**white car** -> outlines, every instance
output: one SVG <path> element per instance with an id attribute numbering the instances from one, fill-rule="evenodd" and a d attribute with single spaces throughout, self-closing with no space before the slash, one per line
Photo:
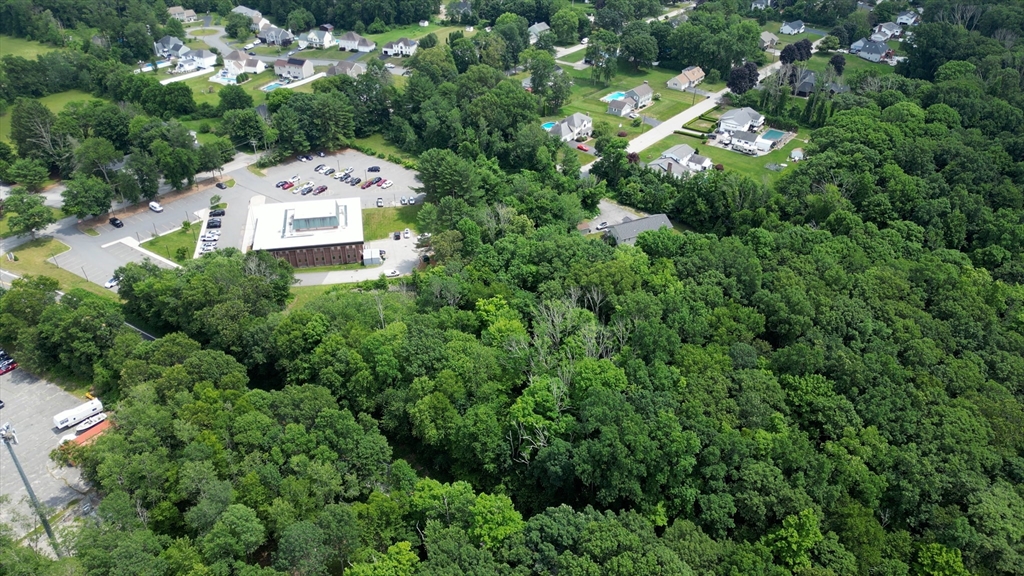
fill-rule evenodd
<path id="1" fill-rule="evenodd" d="M 383 184 L 382 183 L 381 188 L 385 189 L 390 188 L 393 184 L 393 182 L 389 180 L 385 180 Z"/>
<path id="2" fill-rule="evenodd" d="M 409 228 L 405 228 L 403 232 L 403 237 L 407 239 L 410 238 L 411 232 Z"/>
<path id="3" fill-rule="evenodd" d="M 117 277 L 113 277 L 106 282 L 104 283 L 104 287 L 110 289 L 117 288 L 119 284 L 119 280 Z"/>
<path id="4" fill-rule="evenodd" d="M 161 212 L 165 209 L 158 203 L 159 202 L 153 201 L 149 203 L 149 209 L 155 212 Z"/>
<path id="5" fill-rule="evenodd" d="M 389 270 L 384 273 L 388 277 L 396 277 L 400 276 L 400 273 L 396 270 Z"/>
<path id="6" fill-rule="evenodd" d="M 410 196 L 408 200 L 408 204 L 410 205 L 414 205 L 416 202 L 416 201 L 415 197 Z"/>
<path id="7" fill-rule="evenodd" d="M 295 175 L 289 179 L 289 182 L 295 183 L 299 181 L 300 180 L 300 176 L 299 175 Z"/>
<path id="8" fill-rule="evenodd" d="M 354 170 L 354 168 L 353 167 L 349 167 L 344 170 L 344 173 L 348 174 L 353 172 Z"/>
<path id="9" fill-rule="evenodd" d="M 386 63 L 385 66 L 386 68 L 391 69 L 395 68 L 396 66 L 392 63 Z"/>
<path id="10" fill-rule="evenodd" d="M 581 40 L 581 44 L 585 45 L 588 44 L 589 40 L 589 38 L 584 38 Z"/>
<path id="11" fill-rule="evenodd" d="M 597 231 L 601 231 L 607 229 L 609 226 L 608 222 L 602 222 L 596 226 L 595 230 Z"/>

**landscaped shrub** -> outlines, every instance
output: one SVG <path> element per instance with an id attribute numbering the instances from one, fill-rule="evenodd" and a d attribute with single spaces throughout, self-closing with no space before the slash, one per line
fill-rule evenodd
<path id="1" fill-rule="evenodd" d="M 625 131 L 619 131 L 617 134 L 618 137 L 622 137 L 624 138 L 628 136 L 628 133 Z"/>
<path id="2" fill-rule="evenodd" d="M 201 122 L 198 128 L 198 132 L 202 134 L 207 134 L 211 132 L 211 127 L 209 123 L 207 122 Z"/>

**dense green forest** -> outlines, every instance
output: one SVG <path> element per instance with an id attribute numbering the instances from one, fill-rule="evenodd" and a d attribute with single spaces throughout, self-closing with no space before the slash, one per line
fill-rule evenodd
<path id="1" fill-rule="evenodd" d="M 424 48 L 408 64 L 413 73 L 400 90 L 376 60 L 358 80 L 341 75 L 315 82 L 313 95 L 273 91 L 268 124 L 240 97 L 216 108 L 196 106 L 192 95 L 129 72 L 130 45 L 70 47 L 32 61 L 5 56 L 0 96 L 11 105 L 13 150 L 1 150 L 0 167 L 22 176 L 43 170 L 70 177 L 83 215 L 108 206 L 113 193 L 155 194 L 158 175 L 179 185 L 228 159 L 231 141 L 193 149 L 181 120 L 222 117 L 225 140 L 259 142 L 272 162 L 296 152 L 345 146 L 353 137 L 380 134 L 416 158 L 426 202 L 418 226 L 432 234 L 433 265 L 405 279 L 335 287 L 299 306 L 292 301 L 293 270 L 265 254 L 217 251 L 171 272 L 147 263 L 122 267 L 119 304 L 76 290 L 58 300 L 55 280 L 27 277 L 0 294 L 0 340 L 27 370 L 88 380 L 114 413 L 115 427 L 91 446 L 55 453 L 58 462 L 74 461 L 103 497 L 96 515 L 61 543 L 73 556 L 56 562 L 31 552 L 0 525 L 0 575 L 524 575 L 1006 576 L 1024 573 L 1024 150 L 1020 36 L 1024 7 L 1007 1 L 970 11 L 931 1 L 897 74 L 846 72 L 850 93 L 798 99 L 757 89 L 732 98 L 768 112 L 772 120 L 814 127 L 805 160 L 770 184 L 727 169 L 678 180 L 646 169 L 606 124 L 595 127 L 601 159 L 583 179 L 575 153 L 539 128 L 539 118 L 565 101 L 547 47 L 529 48 L 525 26 L 566 8 L 566 2 L 474 2 L 494 30 Z M 724 73 L 752 55 L 743 43 L 753 33 L 746 3 L 714 1 L 703 4 L 685 26 L 623 24 L 623 37 L 655 37 L 660 58 L 701 59 Z M 9 0 L 0 7 L 0 31 L 46 40 L 45 17 L 118 35 L 121 24 L 164 18 L 159 5 L 33 5 Z M 575 230 L 603 197 L 668 216 L 689 230 L 645 232 L 634 246 L 611 246 Z M 857 34 L 871 22 L 850 3 L 783 3 L 780 16 L 805 18 L 839 34 Z M 318 21 L 400 24 L 417 6 L 366 1 L 339 15 L 328 5 L 307 7 Z M 603 32 L 656 10 L 645 3 L 616 0 L 594 4 Z M 52 114 L 32 98 L 72 88 L 109 99 Z M 125 317 L 142 318 L 164 337 L 148 343 L 122 325 Z M 539 90 L 529 93 L 502 72 L 521 63 Z M 106 175 L 104 159 L 132 154 L 127 169 Z M 298 3 L 257 7 L 280 20 Z M 875 11 L 889 15 L 906 6 L 884 1 Z M 230 6 L 190 4 L 195 10 L 229 11 Z"/>

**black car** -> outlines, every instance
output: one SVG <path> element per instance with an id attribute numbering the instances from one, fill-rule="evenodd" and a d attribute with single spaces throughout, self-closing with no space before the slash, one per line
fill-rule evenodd
<path id="1" fill-rule="evenodd" d="M 401 232 L 396 231 L 396 232 L 393 233 L 393 236 L 394 240 L 400 240 L 401 238 Z"/>
<path id="2" fill-rule="evenodd" d="M 276 185 L 277 188 L 280 188 L 284 186 L 288 181 L 284 180 L 283 181 L 279 181 Z"/>
<path id="3" fill-rule="evenodd" d="M 207 228 L 210 229 L 214 229 L 221 228 L 221 222 L 219 221 L 209 221 L 207 224 Z"/>
<path id="4" fill-rule="evenodd" d="M 373 178 L 372 183 L 375 185 L 382 181 L 383 179 L 383 178 L 378 176 L 378 177 Z"/>
<path id="5" fill-rule="evenodd" d="M 369 173 L 370 172 L 380 172 L 380 167 L 378 166 L 372 166 L 368 168 Z"/>
<path id="6" fill-rule="evenodd" d="M 325 153 L 322 151 L 318 151 L 317 154 L 320 157 L 325 157 Z"/>
<path id="7" fill-rule="evenodd" d="M 339 178 L 339 182 L 345 182 L 349 180 L 350 178 L 350 174 L 346 173 L 341 177 Z"/>
<path id="8" fill-rule="evenodd" d="M 210 211 L 209 216 L 214 217 L 220 216 L 224 216 L 227 212 L 223 209 L 216 209 Z"/>
<path id="9" fill-rule="evenodd" d="M 4 401 L 0 400 L 0 409 L 2 409 L 6 406 L 5 405 Z"/>
<path id="10" fill-rule="evenodd" d="M 216 186 L 216 188 L 221 189 L 226 189 L 227 187 L 228 186 L 224 183 L 217 183 Z"/>
<path id="11" fill-rule="evenodd" d="M 109 223 L 116 228 L 121 228 L 125 225 L 124 224 L 121 220 L 115 217 L 113 217 L 109 219 Z"/>
<path id="12" fill-rule="evenodd" d="M 357 177 L 358 178 L 354 178 L 350 181 L 350 185 L 352 186 L 355 186 L 359 184 L 361 181 L 361 179 Z"/>

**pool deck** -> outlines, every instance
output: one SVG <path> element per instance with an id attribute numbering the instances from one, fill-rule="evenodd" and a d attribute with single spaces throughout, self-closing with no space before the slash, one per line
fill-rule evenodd
<path id="1" fill-rule="evenodd" d="M 618 91 L 609 94 L 601 98 L 600 101 L 606 103 L 610 102 L 614 100 L 620 100 L 627 96 L 625 92 Z"/>

